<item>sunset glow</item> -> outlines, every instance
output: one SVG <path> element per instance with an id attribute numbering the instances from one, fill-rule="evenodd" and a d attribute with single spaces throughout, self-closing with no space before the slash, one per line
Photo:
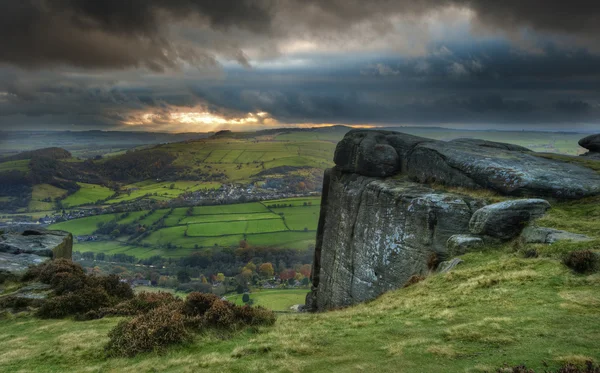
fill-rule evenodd
<path id="1" fill-rule="evenodd" d="M 129 119 L 123 122 L 127 126 L 158 126 L 171 131 L 192 131 L 205 130 L 210 131 L 228 127 L 258 128 L 264 126 L 271 126 L 279 124 L 276 120 L 270 117 L 269 113 L 264 112 L 248 113 L 244 116 L 226 116 L 199 109 L 195 109 L 192 111 L 184 112 L 180 110 L 175 110 L 167 112 L 157 112 L 134 114 L 129 117 Z"/>

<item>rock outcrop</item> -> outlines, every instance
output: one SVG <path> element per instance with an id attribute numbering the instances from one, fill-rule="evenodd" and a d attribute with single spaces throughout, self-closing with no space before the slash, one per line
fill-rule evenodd
<path id="1" fill-rule="evenodd" d="M 542 199 L 521 199 L 502 202 L 485 206 L 474 213 L 469 223 L 469 229 L 471 233 L 475 235 L 486 236 L 506 241 L 518 236 L 527 225 L 534 220 L 542 217 L 551 206 L 548 202 Z"/>
<path id="2" fill-rule="evenodd" d="M 537 198 L 507 201 L 485 206 L 485 201 L 463 195 L 431 188 L 430 183 L 476 189 L 486 188 L 507 196 L 553 197 L 559 199 L 573 199 L 600 194 L 600 174 L 575 162 L 565 162 L 537 156 L 528 149 L 514 145 L 473 139 L 458 139 L 448 142 L 439 141 L 388 131 L 352 130 L 337 146 L 334 159 L 337 166 L 325 172 L 320 215 L 312 274 L 313 287 L 306 300 L 306 309 L 316 311 L 341 307 L 372 299 L 386 291 L 401 287 L 414 275 L 424 275 L 441 263 L 437 270 L 449 271 L 462 260 L 453 256 L 485 248 L 486 243 L 504 242 L 516 238 L 530 223 L 544 214 L 551 207 L 547 201 Z M 548 242 L 557 237 L 564 238 L 568 232 L 550 232 L 546 234 L 535 231 L 540 241 Z"/>
<path id="3" fill-rule="evenodd" d="M 384 292 L 398 287 L 415 274 L 426 274 L 429 270 L 428 263 L 432 254 L 441 260 L 446 257 L 446 243 L 451 235 L 468 232 L 472 212 L 483 205 L 482 201 L 451 193 L 440 192 L 413 182 L 389 179 L 385 180 L 345 173 L 338 169 L 334 169 L 326 174 L 325 202 L 322 206 L 322 217 L 319 228 L 313 280 L 315 292 L 309 295 L 308 305 L 320 310 L 349 305 L 371 299 Z"/>
<path id="4" fill-rule="evenodd" d="M 600 174 L 588 168 L 575 164 L 535 156 L 534 153 L 498 149 L 485 146 L 468 146 L 464 144 L 436 142 L 417 145 L 411 153 L 407 162 L 408 174 L 413 178 L 423 183 L 437 182 L 445 185 L 479 189 L 489 189 L 508 196 L 522 196 L 551 197 L 559 199 L 575 199 L 600 194 Z"/>
<path id="5" fill-rule="evenodd" d="M 343 172 L 356 173 L 364 176 L 383 177 L 393 176 L 400 172 L 408 174 L 412 179 L 422 183 L 439 183 L 451 186 L 479 189 L 489 189 L 508 196 L 522 196 L 551 197 L 561 199 L 575 199 L 600 194 L 600 174 L 588 168 L 575 164 L 536 156 L 526 148 L 514 145 L 474 139 L 458 139 L 448 142 L 439 141 L 390 131 L 354 130 L 349 132 L 337 146 L 334 159 L 336 164 Z"/>
<path id="6" fill-rule="evenodd" d="M 11 234 L 9 233 L 0 235 L 0 269 L 15 272 L 25 271 L 29 265 L 38 264 L 46 260 L 54 258 L 63 258 L 72 259 L 72 252 L 73 238 L 71 233 L 63 231 L 37 230 L 27 230 L 20 234 Z"/>
<path id="7" fill-rule="evenodd" d="M 588 157 L 592 159 L 596 159 L 600 160 L 600 134 L 594 134 L 581 139 L 578 143 L 581 147 L 585 148 L 589 151 L 586 153 L 582 156 Z"/>

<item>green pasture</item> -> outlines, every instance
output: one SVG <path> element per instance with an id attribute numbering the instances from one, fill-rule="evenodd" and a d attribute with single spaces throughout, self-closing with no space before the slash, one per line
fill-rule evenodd
<path id="1" fill-rule="evenodd" d="M 49 226 L 49 229 L 62 230 L 70 232 L 74 235 L 90 235 L 96 230 L 99 223 L 104 223 L 108 222 L 117 218 L 117 214 L 107 214 L 103 215 L 99 215 L 81 218 L 53 224 Z"/>
<path id="2" fill-rule="evenodd" d="M 28 172 L 30 168 L 29 167 L 30 160 L 26 159 L 24 160 L 8 161 L 0 163 L 0 172 L 7 171 L 17 171 Z"/>
<path id="3" fill-rule="evenodd" d="M 248 295 L 253 301 L 253 306 L 260 306 L 277 311 L 290 311 L 290 307 L 299 304 L 304 304 L 308 289 L 255 289 Z M 238 305 L 245 305 L 242 300 L 243 294 L 235 294 L 233 295 L 226 295 L 227 300 Z"/>
<path id="4" fill-rule="evenodd" d="M 61 201 L 64 207 L 72 207 L 89 204 L 94 204 L 100 200 L 104 200 L 113 195 L 115 193 L 108 188 L 100 185 L 83 183 L 76 183 L 81 187 L 78 191 Z"/>

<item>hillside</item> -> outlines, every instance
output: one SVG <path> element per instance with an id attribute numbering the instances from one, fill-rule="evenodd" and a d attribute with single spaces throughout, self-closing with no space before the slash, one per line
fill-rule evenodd
<path id="1" fill-rule="evenodd" d="M 25 316 L 0 320 L 1 329 L 0 360 L 7 371 L 37 371 L 42 365 L 47 372 L 71 371 L 170 372 L 265 372 L 337 372 L 360 371 L 395 372 L 492 372 L 506 364 L 515 365 L 523 363 L 541 373 L 545 362 L 554 368 L 565 362 L 581 363 L 587 359 L 600 360 L 600 355 L 596 347 L 600 341 L 600 279 L 599 275 L 576 275 L 546 253 L 539 259 L 525 259 L 511 248 L 464 255 L 465 263 L 449 274 L 431 276 L 421 283 L 386 294 L 372 302 L 342 310 L 318 314 L 279 315 L 275 327 L 238 333 L 224 341 L 219 333 L 203 335 L 190 344 L 172 348 L 165 354 L 143 354 L 131 359 L 106 359 L 102 352 L 108 331 L 119 322 L 120 318 L 107 318 L 95 321 L 79 322 L 68 320 L 40 320 Z"/>

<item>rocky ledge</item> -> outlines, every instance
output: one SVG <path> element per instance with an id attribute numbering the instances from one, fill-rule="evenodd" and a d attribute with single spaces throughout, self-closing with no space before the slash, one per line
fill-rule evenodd
<path id="1" fill-rule="evenodd" d="M 412 276 L 425 274 L 436 269 L 448 271 L 461 261 L 451 257 L 491 244 L 505 242 L 521 236 L 528 242 L 550 243 L 559 240 L 586 240 L 585 236 L 531 226 L 532 222 L 544 215 L 551 206 L 546 200 L 537 198 L 509 200 L 487 206 L 485 200 L 431 188 L 431 183 L 475 189 L 489 189 L 506 196 L 547 197 L 558 199 L 574 199 L 600 194 L 600 174 L 581 165 L 539 157 L 528 149 L 514 145 L 480 140 L 462 139 L 444 142 L 388 131 L 357 130 L 349 132 L 337 147 L 334 160 L 337 166 L 325 172 L 320 218 L 312 274 L 313 287 L 306 300 L 306 309 L 316 311 L 346 306 L 372 299 L 386 291 L 404 286 Z"/>
<path id="2" fill-rule="evenodd" d="M 21 272 L 27 269 L 28 265 L 37 264 L 53 258 L 64 258 L 71 259 L 72 255 L 72 250 L 73 238 L 71 233 L 63 231 L 37 230 L 27 230 L 19 234 L 8 233 L 0 235 L 0 270 L 15 272 Z"/>

